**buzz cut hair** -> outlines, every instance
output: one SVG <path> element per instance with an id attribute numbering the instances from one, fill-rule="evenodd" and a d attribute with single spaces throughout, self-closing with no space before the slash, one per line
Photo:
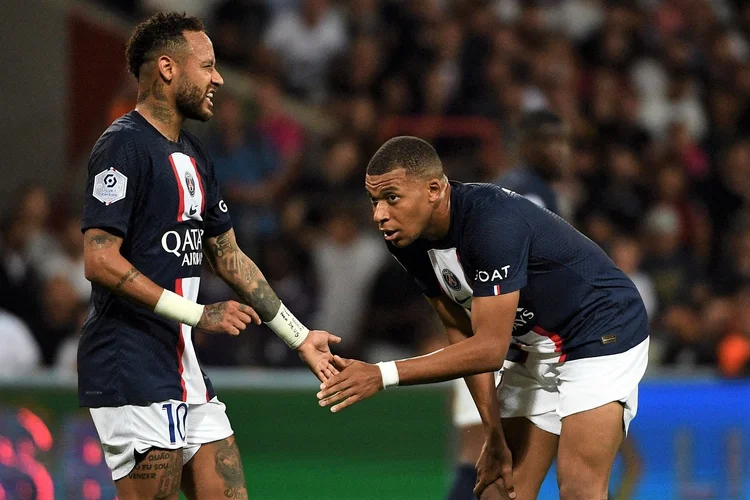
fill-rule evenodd
<path id="1" fill-rule="evenodd" d="M 189 48 L 184 33 L 185 31 L 194 32 L 205 32 L 205 27 L 201 19 L 178 12 L 158 12 L 136 26 L 126 46 L 126 57 L 128 71 L 138 80 L 142 65 L 156 58 L 165 53 L 172 53 Z"/>
<path id="2" fill-rule="evenodd" d="M 430 177 L 440 177 L 444 175 L 441 161 L 435 149 L 427 142 L 419 138 L 411 136 L 399 136 L 390 139 L 381 146 L 368 163 L 366 174 L 370 176 L 381 175 L 402 168 L 406 171 L 407 176 Z"/>

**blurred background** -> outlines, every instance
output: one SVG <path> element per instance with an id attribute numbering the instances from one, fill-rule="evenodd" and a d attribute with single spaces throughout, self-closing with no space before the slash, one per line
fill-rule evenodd
<path id="1" fill-rule="evenodd" d="M 209 146 L 242 249 L 256 261 L 280 297 L 305 324 L 343 336 L 338 353 L 374 362 L 428 352 L 443 343 L 439 324 L 411 279 L 389 255 L 372 222 L 363 185 L 366 162 L 383 141 L 395 135 L 414 134 L 434 143 L 452 180 L 494 182 L 519 163 L 519 124 L 525 113 L 546 108 L 560 115 L 571 130 L 571 157 L 563 178 L 554 184 L 564 217 L 601 246 L 636 283 L 648 308 L 652 330 L 650 367 L 642 387 L 639 415 L 631 427 L 635 486 L 619 498 L 750 499 L 750 3 L 738 0 L 27 0 L 3 5 L 0 28 L 3 33 L 0 156 L 0 499 L 113 499 L 114 493 L 88 413 L 75 408 L 75 351 L 91 288 L 83 275 L 80 218 L 88 155 L 99 134 L 115 119 L 134 107 L 137 85 L 125 69 L 124 45 L 134 24 L 157 10 L 182 10 L 205 19 L 226 85 L 217 92 L 214 118 L 209 124 L 188 124 Z M 226 403 L 243 453 L 251 499 L 443 499 L 453 467 L 455 434 L 450 423 L 450 390 L 445 386 L 391 391 L 335 417 L 316 407 L 315 381 L 292 351 L 266 328 L 250 326 L 238 339 L 196 334 L 198 355 Z M 231 290 L 205 270 L 199 301 L 209 303 L 232 298 Z M 556 498 L 552 472 L 539 498 Z M 618 463 L 612 492 L 617 492 L 623 464 Z"/>

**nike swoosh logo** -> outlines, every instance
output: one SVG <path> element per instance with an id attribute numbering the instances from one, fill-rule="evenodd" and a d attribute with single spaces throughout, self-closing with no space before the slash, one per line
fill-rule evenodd
<path id="1" fill-rule="evenodd" d="M 472 296 L 468 296 L 470 297 L 467 297 L 462 300 L 461 300 L 457 298 L 455 299 L 457 303 L 462 305 L 468 301 L 468 300 L 472 298 Z"/>
<path id="2" fill-rule="evenodd" d="M 195 214 L 197 210 L 195 206 L 192 206 L 189 211 L 189 215 L 195 215 Z"/>

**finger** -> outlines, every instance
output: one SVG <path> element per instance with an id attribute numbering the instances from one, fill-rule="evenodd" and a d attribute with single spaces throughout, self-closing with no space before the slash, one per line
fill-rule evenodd
<path id="1" fill-rule="evenodd" d="M 501 473 L 506 491 L 511 499 L 515 499 L 516 495 L 513 478 L 512 469 L 510 470 L 505 470 Z"/>
<path id="2" fill-rule="evenodd" d="M 329 345 L 330 343 L 337 344 L 341 342 L 342 341 L 341 337 L 339 337 L 335 335 L 329 333 L 328 341 Z"/>
<path id="3" fill-rule="evenodd" d="M 230 335 L 234 336 L 238 336 L 240 332 L 236 327 L 232 326 L 231 326 L 227 329 L 227 333 Z"/>
<path id="4" fill-rule="evenodd" d="M 481 477 L 477 476 L 477 482 L 473 490 L 475 497 L 480 498 L 483 492 L 487 487 L 490 483 L 486 480 L 486 477 Z"/>
<path id="5" fill-rule="evenodd" d="M 237 311 L 237 318 L 241 321 L 246 325 L 252 321 L 251 316 L 241 311 Z"/>
<path id="6" fill-rule="evenodd" d="M 353 396 L 349 397 L 343 402 L 336 405 L 331 408 L 331 412 L 335 413 L 338 412 L 360 400 L 360 398 L 357 394 Z"/>
<path id="7" fill-rule="evenodd" d="M 317 394 L 318 399 L 324 399 L 338 392 L 348 389 L 349 387 L 348 381 L 345 378 L 337 382 L 336 383 L 337 377 L 334 378 L 325 382 L 320 386 L 324 388 Z"/>
<path id="8" fill-rule="evenodd" d="M 244 322 L 239 318 L 231 318 L 230 321 L 232 325 L 238 329 L 238 330 L 243 331 L 246 329 L 246 323 Z"/>
<path id="9" fill-rule="evenodd" d="M 340 370 L 344 370 L 345 368 L 353 363 L 353 360 L 342 358 L 340 356 L 336 355 L 333 358 L 333 365 Z"/>
<path id="10" fill-rule="evenodd" d="M 323 399 L 319 401 L 319 405 L 322 407 L 330 406 L 336 403 L 340 402 L 353 395 L 355 393 L 350 389 L 346 389 L 348 390 L 341 391 L 334 394 L 327 398 Z"/>

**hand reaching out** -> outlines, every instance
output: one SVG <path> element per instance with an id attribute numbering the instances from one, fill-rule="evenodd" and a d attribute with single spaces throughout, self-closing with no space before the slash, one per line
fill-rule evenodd
<path id="1" fill-rule="evenodd" d="M 321 391 L 317 394 L 320 406 L 327 406 L 336 403 L 330 410 L 336 412 L 369 397 L 383 389 L 383 382 L 381 372 L 378 366 L 355 360 L 345 359 L 334 355 L 333 366 L 341 372 L 321 384 Z"/>
<path id="2" fill-rule="evenodd" d="M 338 369 L 332 364 L 333 356 L 330 350 L 329 344 L 337 344 L 341 342 L 341 338 L 325 331 L 315 330 L 311 330 L 305 340 L 297 349 L 298 354 L 320 381 L 324 382 L 339 373 Z"/>

